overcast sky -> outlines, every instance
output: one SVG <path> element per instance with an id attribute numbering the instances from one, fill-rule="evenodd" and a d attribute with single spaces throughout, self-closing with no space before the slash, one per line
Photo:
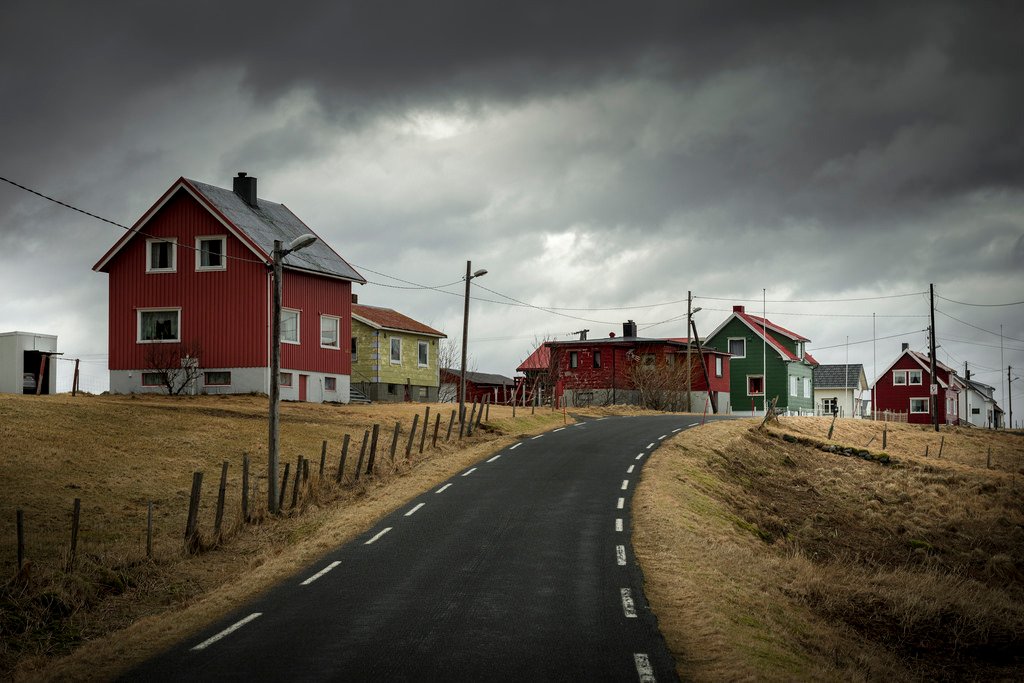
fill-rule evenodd
<path id="1" fill-rule="evenodd" d="M 1024 306 L 967 306 L 1024 301 L 1024 93 L 1020 3 L 823 3 L 434 2 L 208 3 L 6 2 L 0 32 L 0 175 L 129 226 L 181 175 L 228 188 L 237 170 L 258 177 L 260 197 L 286 204 L 373 283 L 356 289 L 362 303 L 391 307 L 459 338 L 462 324 L 461 282 L 467 260 L 490 273 L 477 282 L 471 316 L 471 354 L 476 370 L 511 375 L 536 342 L 589 327 L 591 336 L 606 336 L 632 317 L 644 336 L 685 336 L 685 293 L 694 291 L 701 334 L 716 328 L 736 302 L 760 312 L 764 287 L 769 318 L 806 336 L 820 362 L 863 362 L 870 378 L 897 355 L 902 341 L 925 350 L 928 283 L 937 286 L 939 359 L 1003 390 L 1006 364 L 1024 368 Z M 0 329 L 58 333 L 62 352 L 88 358 L 101 378 L 106 350 L 106 276 L 90 269 L 122 232 L 0 182 Z M 455 283 L 446 290 L 416 289 L 392 277 L 430 287 Z M 1012 386 L 1024 414 L 1023 380 Z M 558 312 L 510 305 L 509 298 Z"/>

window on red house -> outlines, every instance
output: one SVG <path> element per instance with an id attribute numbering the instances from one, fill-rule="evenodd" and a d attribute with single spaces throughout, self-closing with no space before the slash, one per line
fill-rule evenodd
<path id="1" fill-rule="evenodd" d="M 600 350 L 595 350 L 593 353 L 593 368 L 601 368 L 601 354 Z"/>
<path id="2" fill-rule="evenodd" d="M 578 368 L 578 353 L 575 351 L 571 351 L 569 355 L 570 368 Z"/>

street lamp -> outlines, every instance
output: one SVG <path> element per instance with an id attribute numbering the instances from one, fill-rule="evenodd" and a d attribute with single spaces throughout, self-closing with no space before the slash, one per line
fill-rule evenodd
<path id="1" fill-rule="evenodd" d="M 280 438 L 279 434 L 280 364 L 281 338 L 281 316 L 283 284 L 283 258 L 289 254 L 309 246 L 317 240 L 317 235 L 305 234 L 294 239 L 285 247 L 280 240 L 274 240 L 273 260 L 272 330 L 270 374 L 268 456 L 268 511 L 273 514 L 278 513 L 278 469 Z"/>
<path id="2" fill-rule="evenodd" d="M 692 376 L 691 353 L 691 345 L 695 339 L 689 338 L 687 343 L 686 360 L 686 370 L 687 374 L 686 385 L 687 396 L 686 409 L 688 412 L 692 412 Z M 692 292 L 688 292 L 687 323 L 687 338 L 691 335 L 690 329 L 692 325 L 692 315 L 703 309 L 701 307 L 691 308 L 692 304 Z M 710 393 L 710 385 L 708 389 Z"/>
<path id="3" fill-rule="evenodd" d="M 474 278 L 486 275 L 488 271 L 484 268 L 471 273 L 471 262 L 467 261 L 465 281 L 464 319 L 462 340 L 461 359 L 460 386 L 459 401 L 460 405 L 459 409 L 460 419 L 460 434 L 465 418 L 466 365 L 467 353 L 468 327 L 470 292 L 470 281 Z"/>

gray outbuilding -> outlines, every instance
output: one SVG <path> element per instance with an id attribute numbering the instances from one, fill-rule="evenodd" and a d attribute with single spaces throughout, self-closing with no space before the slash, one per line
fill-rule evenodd
<path id="1" fill-rule="evenodd" d="M 56 378 L 55 357 L 60 355 L 57 351 L 57 336 L 29 332 L 15 331 L 0 334 L 0 392 L 20 394 L 56 394 Z"/>

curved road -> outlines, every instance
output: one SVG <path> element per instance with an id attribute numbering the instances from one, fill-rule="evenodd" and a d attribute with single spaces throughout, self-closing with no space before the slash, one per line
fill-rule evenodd
<path id="1" fill-rule="evenodd" d="M 333 552 L 194 638 L 133 670 L 126 680 L 309 680 L 675 681 L 675 668 L 642 592 L 642 577 L 630 547 L 630 499 L 645 460 L 664 438 L 700 423 L 694 416 L 667 415 L 589 420 L 518 442 L 455 476 L 378 522 L 368 533 Z"/>

